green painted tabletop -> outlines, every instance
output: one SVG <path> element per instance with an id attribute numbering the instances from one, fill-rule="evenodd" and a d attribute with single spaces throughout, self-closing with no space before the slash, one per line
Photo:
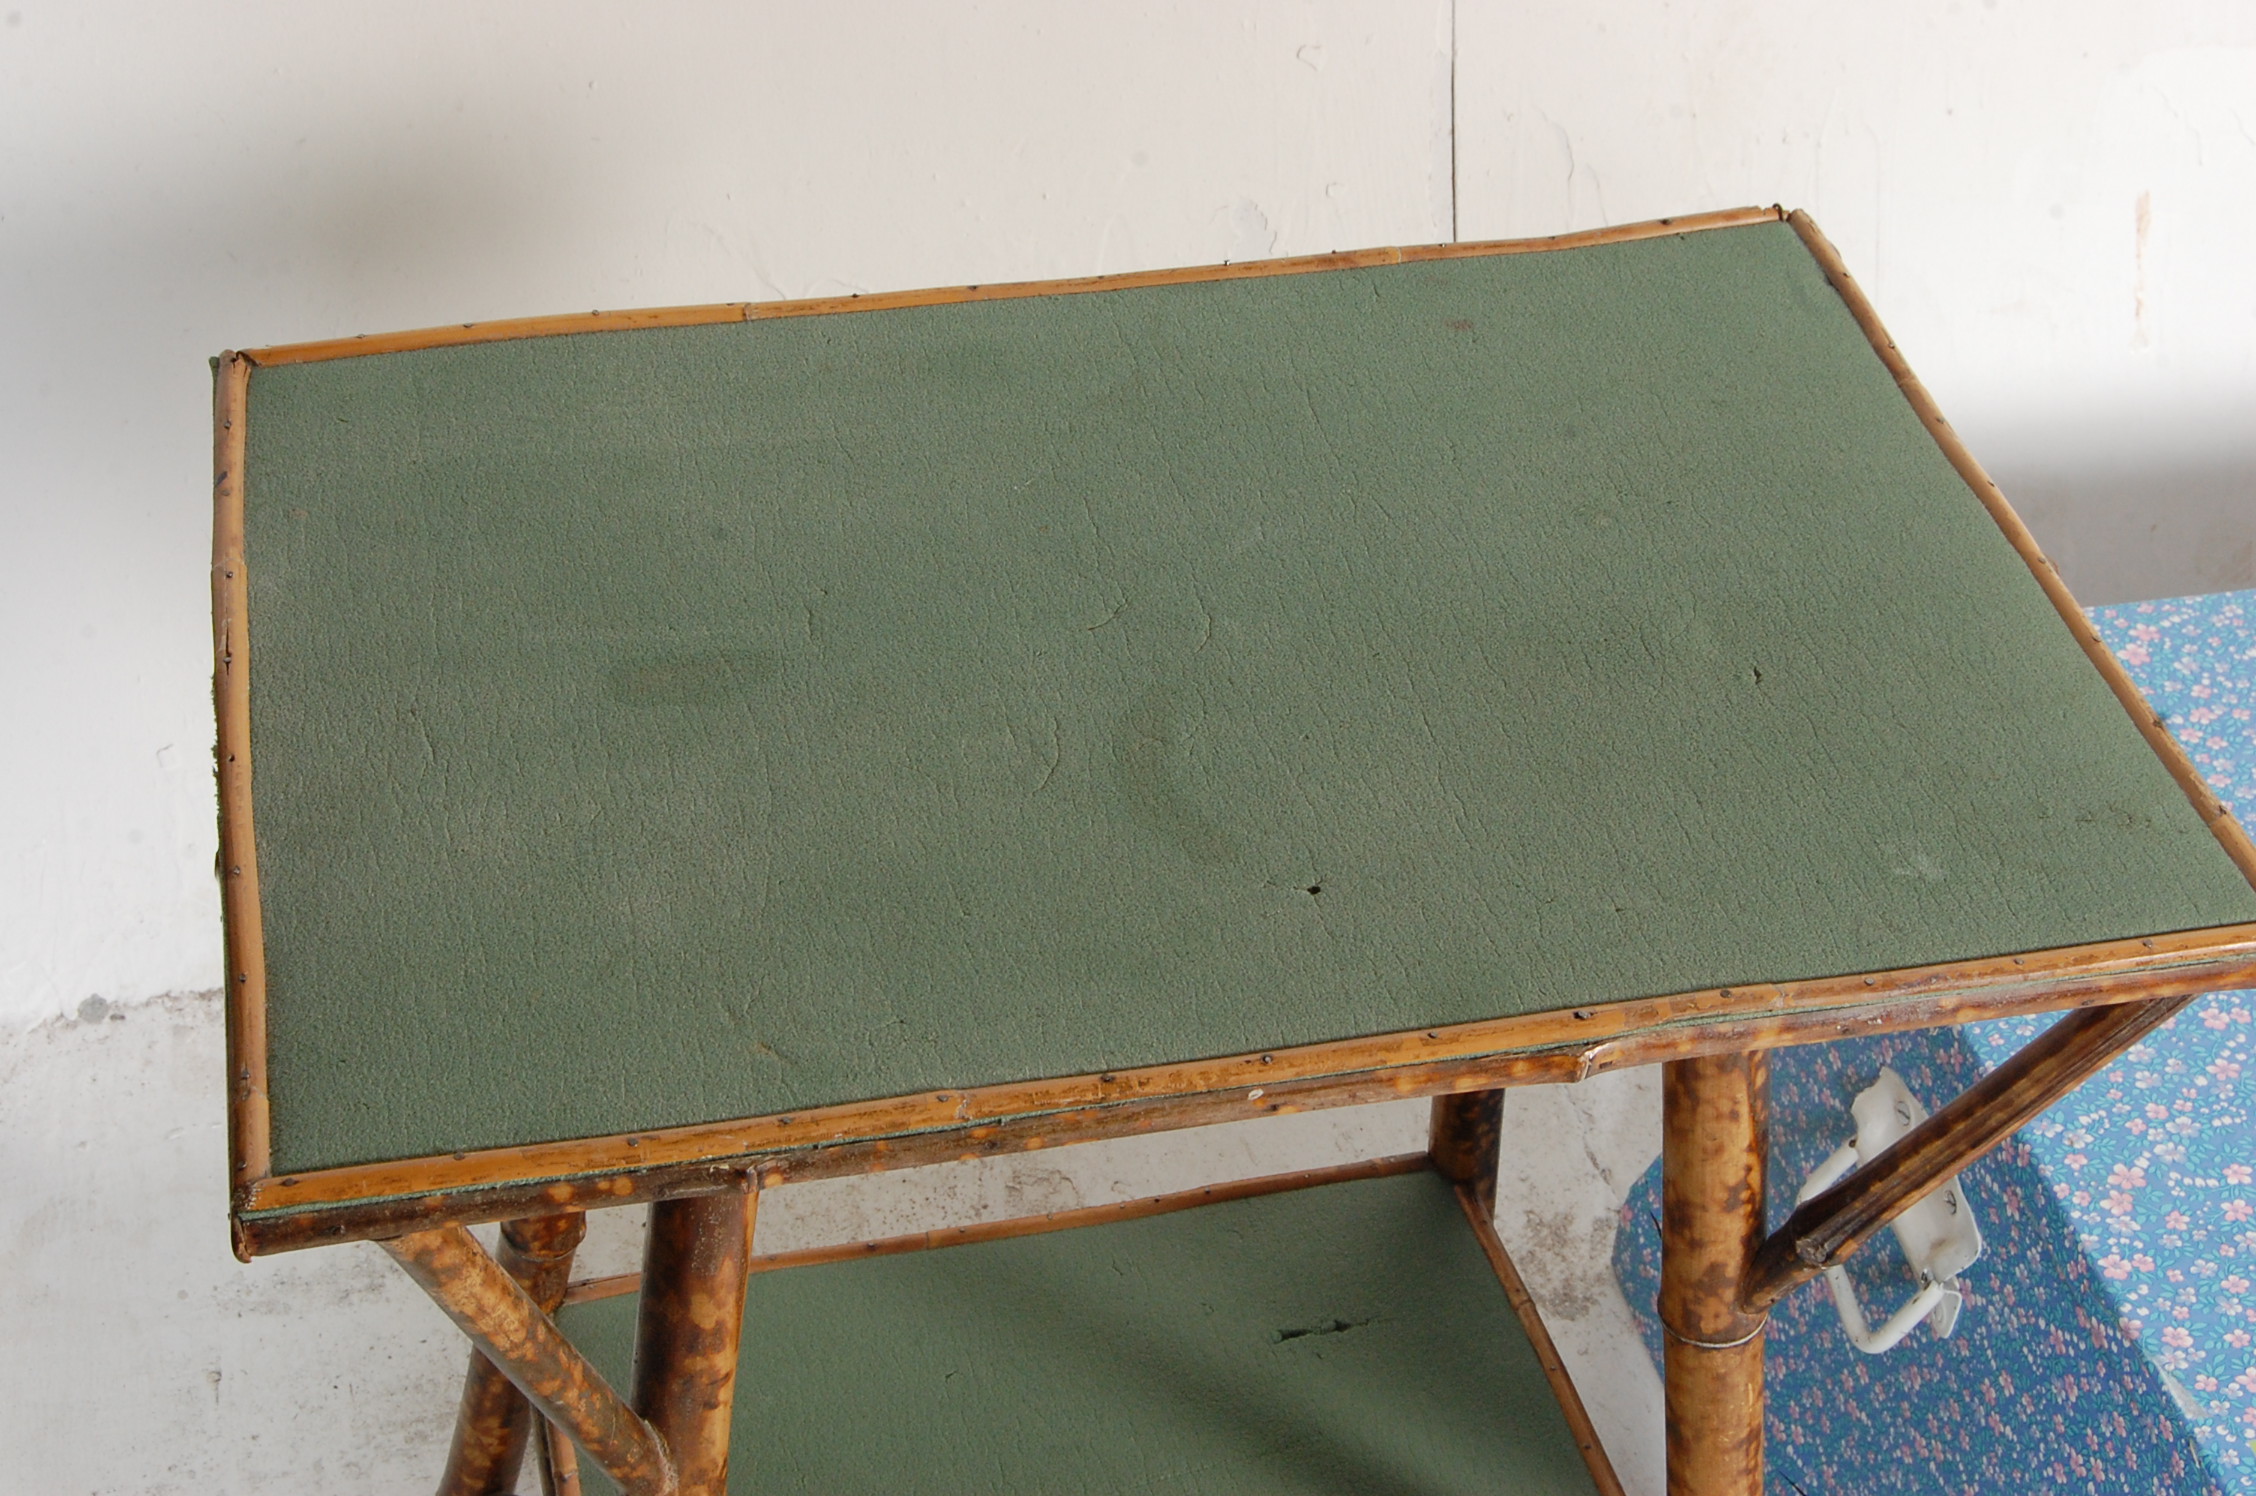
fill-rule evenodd
<path id="1" fill-rule="evenodd" d="M 258 369 L 251 377 L 245 478 L 256 827 L 268 976 L 276 1172 L 794 1110 L 818 1104 L 1240 1052 L 1722 985 L 1874 970 L 2256 919 L 2256 903 L 2005 540 L 1932 443 L 1791 228 L 1771 224 L 1550 253 L 721 325 L 541 338 Z"/>

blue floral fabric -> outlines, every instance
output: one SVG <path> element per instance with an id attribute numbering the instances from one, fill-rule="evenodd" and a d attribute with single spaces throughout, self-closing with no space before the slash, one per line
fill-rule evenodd
<path id="1" fill-rule="evenodd" d="M 1883 1357 L 1865 1357 L 1846 1340 L 1822 1283 L 1808 1284 L 1777 1307 L 1769 1335 L 1768 1486 L 1774 1492 L 2073 1493 L 2256 1493 L 2256 1141 L 2245 1086 L 2256 1082 L 2256 993 L 2224 993 L 2197 1003 L 1962 1177 L 1986 1240 L 1955 1337 L 1939 1342 L 1924 1328 Z M 2098 608 L 2092 619 L 2221 798 L 2245 811 L 2256 798 L 2256 591 Z M 1771 1223 L 1781 1223 L 1803 1178 L 1853 1131 L 1847 1104 L 1887 1064 L 1931 1107 L 1955 1095 L 2052 1021 L 2042 1017 L 1779 1051 L 1773 1060 Z M 1614 1252 L 1617 1275 L 1658 1365 L 1660 1332 L 1651 1312 L 1659 1276 L 1659 1165 L 1653 1166 L 1626 1202 Z M 1912 1275 L 1888 1232 L 1853 1261 L 1850 1273 L 1875 1321 L 1912 1293 Z"/>
<path id="2" fill-rule="evenodd" d="M 2256 792 L 2256 623 L 2256 590 L 2251 590 L 2090 609 L 2095 626 L 2221 799 L 2239 815 L 2238 802 Z"/>
<path id="3" fill-rule="evenodd" d="M 1823 1282 L 1806 1284 L 1775 1307 L 1767 1337 L 1767 1490 L 1797 1496 L 2058 1496 L 2205 1496 L 2220 1489 L 2207 1472 L 2196 1439 L 2107 1293 L 2110 1285 L 2080 1247 L 2076 1232 L 2028 1147 L 2016 1139 L 1965 1171 L 1961 1183 L 1985 1236 L 1985 1254 L 1965 1276 L 1968 1295 L 1954 1337 L 1938 1341 L 1924 1326 L 1884 1356 L 1866 1356 L 1848 1342 Z M 1769 1223 L 1782 1223 L 1804 1178 L 1853 1134 L 1849 1103 L 1887 1064 L 1931 1107 L 1963 1091 L 1984 1067 L 1959 1031 L 1939 1030 L 1780 1050 L 1773 1055 Z M 1630 1192 L 1616 1238 L 1614 1268 L 1657 1366 L 1662 1352 L 1653 1306 L 1660 1278 L 1658 1164 Z M 1909 1298 L 1916 1286 L 1892 1234 L 1884 1232 L 1851 1261 L 1851 1278 L 1875 1323 Z"/>
<path id="4" fill-rule="evenodd" d="M 2256 1131 L 2251 1127 L 2250 1086 L 2256 1078 L 2256 994 L 2240 992 L 2204 998 L 2023 1132 L 2023 1137 L 2116 1305 L 2123 1329 L 2136 1338 L 2189 1418 L 2209 1465 L 2227 1492 L 2256 1496 Z M 2093 622 L 2221 799 L 2242 814 L 2256 803 L 2256 591 L 2093 609 Z M 2051 1020 L 2019 1019 L 1970 1027 L 1966 1035 L 1984 1064 L 1995 1066 Z"/>

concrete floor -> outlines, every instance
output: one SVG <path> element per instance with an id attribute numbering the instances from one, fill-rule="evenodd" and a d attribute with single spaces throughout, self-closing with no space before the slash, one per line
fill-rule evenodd
<path id="1" fill-rule="evenodd" d="M 30 1492 L 422 1495 L 436 1482 L 465 1351 L 457 1334 L 373 1245 L 351 1244 L 238 1264 L 227 1248 L 220 1021 L 216 992 L 117 1007 L 92 999 L 78 1013 L 0 1042 L 0 1317 L 14 1346 L 50 1348 L 43 1358 L 0 1357 L 0 1487 Z M 1635 1071 L 1574 1087 L 1534 1087 L 1513 1093 L 1498 1222 L 1632 1496 L 1662 1491 L 1660 1389 L 1610 1272 L 1613 1223 L 1623 1195 L 1658 1151 L 1658 1091 L 1652 1075 Z M 759 1246 L 778 1250 L 1143 1196 L 1206 1183 L 1422 1148 L 1428 1107 L 1414 1102 L 1240 1123 L 1216 1129 L 778 1190 L 762 1200 Z M 639 1258 L 639 1210 L 621 1209 L 594 1217 L 580 1274 L 629 1271 Z"/>

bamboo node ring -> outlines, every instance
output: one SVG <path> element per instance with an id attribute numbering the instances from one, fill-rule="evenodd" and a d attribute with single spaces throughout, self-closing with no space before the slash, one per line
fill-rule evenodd
<path id="1" fill-rule="evenodd" d="M 1710 1341 L 1698 1339 L 1681 1333 L 1663 1319 L 1658 1321 L 1665 1335 L 1679 1343 L 1693 1348 L 1713 1350 L 1725 1350 L 1734 1349 L 1747 1345 L 1762 1335 L 1767 1328 L 1769 1312 L 1765 1310 L 1750 1332 L 1737 1339 L 1725 1341 Z"/>

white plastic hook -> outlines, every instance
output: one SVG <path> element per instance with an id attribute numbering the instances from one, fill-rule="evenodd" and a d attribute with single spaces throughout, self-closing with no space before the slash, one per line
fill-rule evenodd
<path id="1" fill-rule="evenodd" d="M 1963 1300 L 1959 1275 L 1980 1257 L 1983 1245 L 1980 1232 L 1954 1175 L 1898 1216 L 1891 1226 L 1906 1258 L 1922 1285 L 1918 1293 L 1873 1331 L 1844 1266 L 1829 1267 L 1824 1274 L 1849 1339 L 1862 1351 L 1875 1355 L 1895 1347 L 1924 1318 L 1940 1339 L 1952 1334 Z M 1857 1126 L 1856 1140 L 1833 1153 L 1807 1179 L 1796 1200 L 1807 1201 L 1875 1157 L 1928 1117 L 1926 1111 L 1893 1069 L 1883 1068 L 1874 1084 L 1857 1096 L 1850 1107 Z"/>

